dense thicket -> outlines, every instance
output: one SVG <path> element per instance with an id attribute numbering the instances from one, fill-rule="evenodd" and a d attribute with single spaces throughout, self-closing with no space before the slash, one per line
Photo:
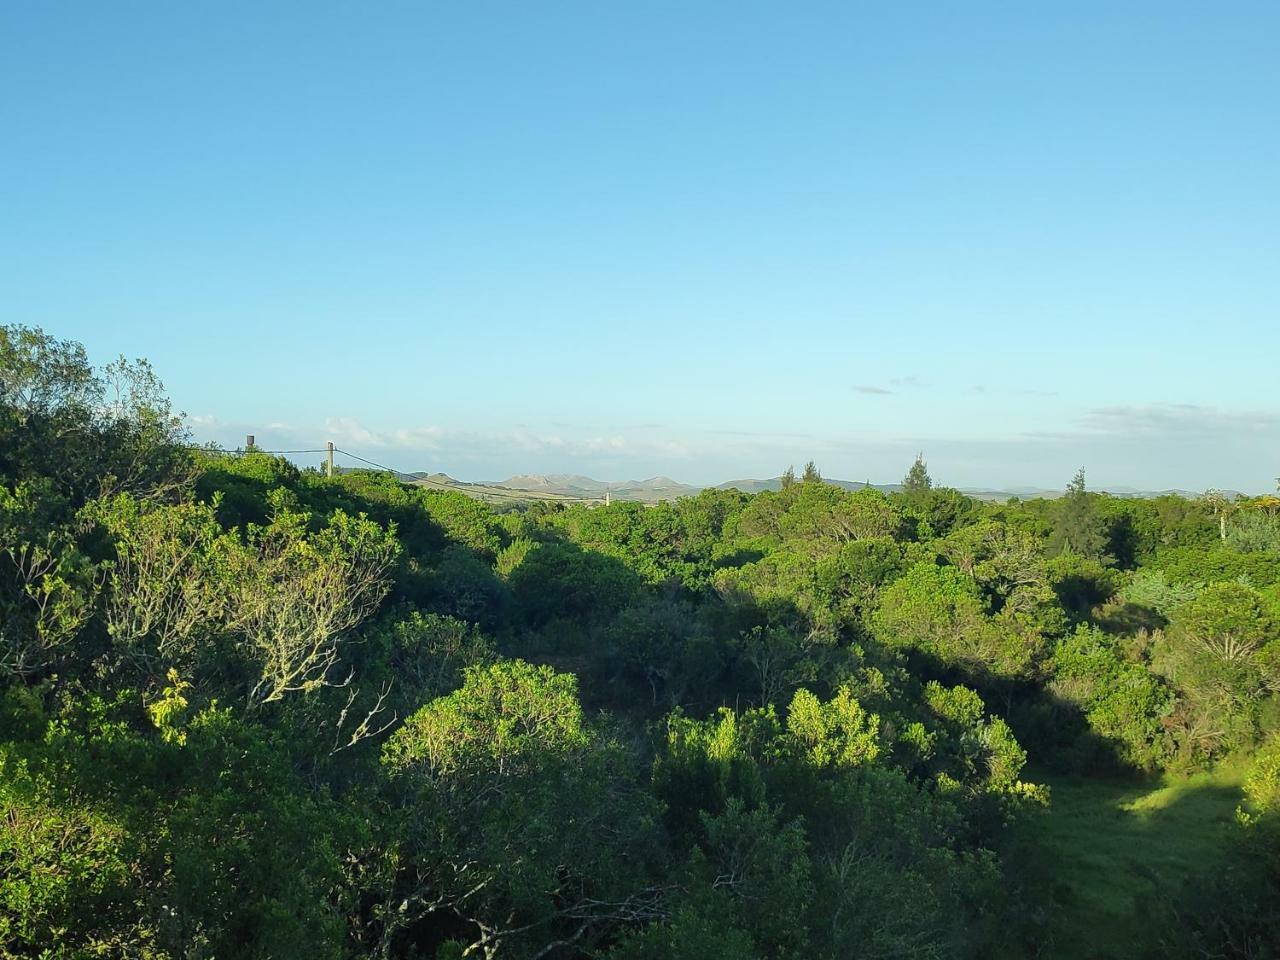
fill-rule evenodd
<path id="1" fill-rule="evenodd" d="M 1170 905 L 1161 955 L 1262 957 L 1275 941 L 1280 840 L 1280 500 L 1110 498 L 1088 492 L 1080 474 L 1060 499 L 985 505 L 933 484 L 919 458 L 898 495 L 826 485 L 813 465 L 776 492 L 709 491 L 670 504 L 506 511 L 369 472 L 327 478 L 265 455 L 192 450 L 145 362 L 92 369 L 81 346 L 13 326 L 0 329 L 0 956 L 516 958 L 930 958 L 1033 954 L 1044 917 L 1001 841 L 1010 822 L 1052 808 L 1025 765 L 1093 773 L 1200 768 L 1229 755 L 1255 755 L 1240 813 L 1240 854 L 1214 895 Z"/>

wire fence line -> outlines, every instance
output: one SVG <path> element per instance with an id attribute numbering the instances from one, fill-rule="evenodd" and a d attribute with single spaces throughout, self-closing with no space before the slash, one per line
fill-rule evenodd
<path id="1" fill-rule="evenodd" d="M 344 456 L 393 475 L 398 479 L 417 485 L 463 493 L 462 487 L 473 487 L 480 496 L 529 502 L 578 503 L 605 503 L 606 497 L 578 497 L 554 494 L 547 496 L 538 496 L 536 491 L 528 491 L 498 487 L 484 484 L 447 483 L 425 476 L 397 469 L 334 446 L 331 453 Z M 317 448 L 282 450 L 267 449 L 256 446 L 230 450 L 210 445 L 189 444 L 188 448 L 200 453 L 217 456 L 240 457 L 252 454 L 265 454 L 275 456 L 314 454 L 328 455 L 331 448 Z"/>
<path id="2" fill-rule="evenodd" d="M 283 450 L 274 450 L 266 449 L 256 446 L 230 450 L 213 445 L 185 444 L 187 448 L 197 452 L 233 457 L 259 453 L 274 455 L 291 455 L 317 453 L 324 454 L 328 452 L 326 448 Z"/>

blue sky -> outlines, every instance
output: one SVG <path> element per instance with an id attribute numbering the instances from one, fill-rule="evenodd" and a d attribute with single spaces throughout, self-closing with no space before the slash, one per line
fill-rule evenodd
<path id="1" fill-rule="evenodd" d="M 883 4 L 849 3 L 10 3 L 0 17 L 0 316 L 83 341 L 101 362 L 119 353 L 151 358 L 200 440 L 340 446 L 395 466 L 487 480 L 519 472 L 581 472 L 607 479 L 667 474 L 693 483 L 771 474 L 813 456 L 828 476 L 894 481 L 922 449 L 937 480 L 960 486 L 1061 486 L 1082 463 L 1093 486 L 1271 489 L 1280 470 L 1280 8 L 1272 3 Z"/>

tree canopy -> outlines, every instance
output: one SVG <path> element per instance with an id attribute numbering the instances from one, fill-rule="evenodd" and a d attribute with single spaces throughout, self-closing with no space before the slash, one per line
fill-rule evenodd
<path id="1" fill-rule="evenodd" d="M 504 511 L 367 470 L 330 477 L 275 456 L 193 448 L 145 360 L 93 366 L 81 345 L 18 325 L 0 328 L 0 957 L 525 958 L 950 958 L 1034 955 L 1048 940 L 1064 888 L 1029 879 L 1053 851 L 1026 847 L 1025 827 L 1056 816 L 1052 782 L 1246 769 L 1235 823 L 1211 825 L 1227 866 L 1142 905 L 1153 956 L 1263 957 L 1280 915 L 1280 550 L 1271 500 L 1113 498 L 1088 491 L 1081 471 L 1060 498 L 992 504 L 934 484 L 921 454 L 896 493 L 827 484 L 813 462 L 758 495 L 712 489 L 674 502 Z"/>

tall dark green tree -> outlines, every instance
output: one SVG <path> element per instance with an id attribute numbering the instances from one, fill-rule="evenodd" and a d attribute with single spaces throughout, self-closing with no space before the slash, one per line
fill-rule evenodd
<path id="1" fill-rule="evenodd" d="M 902 481 L 903 492 L 915 494 L 923 493 L 933 488 L 932 480 L 928 472 L 927 465 L 923 459 L 923 454 L 919 453 L 914 462 Z"/>
<path id="2" fill-rule="evenodd" d="M 809 483 L 814 482 L 822 482 L 822 477 L 814 461 L 810 459 L 805 466 L 802 478 L 803 482 Z"/>
<path id="3" fill-rule="evenodd" d="M 1052 543 L 1055 552 L 1069 552 L 1093 559 L 1103 559 L 1106 539 L 1101 518 L 1091 496 L 1086 489 L 1085 472 L 1083 466 L 1077 472 L 1068 486 L 1064 497 L 1059 501 Z"/>

